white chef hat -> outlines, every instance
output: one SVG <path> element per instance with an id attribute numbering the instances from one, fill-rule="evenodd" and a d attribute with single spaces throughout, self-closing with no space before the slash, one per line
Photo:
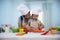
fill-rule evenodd
<path id="1" fill-rule="evenodd" d="M 32 14 L 39 15 L 40 11 L 41 12 L 40 8 L 37 8 L 33 10 L 32 13 Z"/>
<path id="2" fill-rule="evenodd" d="M 26 15 L 29 11 L 29 10 L 27 6 L 23 4 L 20 4 L 18 7 L 18 11 L 22 13 L 24 15 Z"/>

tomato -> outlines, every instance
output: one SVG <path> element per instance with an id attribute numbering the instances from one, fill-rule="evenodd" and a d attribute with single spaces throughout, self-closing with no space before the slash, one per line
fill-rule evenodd
<path id="1" fill-rule="evenodd" d="M 30 31 L 25 28 L 24 31 L 26 33 L 28 33 Z"/>
<path id="2" fill-rule="evenodd" d="M 53 28 L 49 28 L 49 30 L 55 30 L 55 28 L 51 27 Z"/>

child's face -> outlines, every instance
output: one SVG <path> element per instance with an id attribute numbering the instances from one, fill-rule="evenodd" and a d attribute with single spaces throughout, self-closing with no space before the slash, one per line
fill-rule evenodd
<path id="1" fill-rule="evenodd" d="M 38 16 L 39 15 L 32 14 L 32 19 L 37 20 Z"/>

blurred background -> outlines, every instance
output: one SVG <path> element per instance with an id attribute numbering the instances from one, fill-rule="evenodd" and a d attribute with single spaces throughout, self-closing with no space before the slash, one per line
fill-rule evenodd
<path id="1" fill-rule="evenodd" d="M 60 0 L 0 0 L 0 25 L 3 25 L 1 24 L 5 25 L 3 24 L 9 24 L 13 26 L 18 27 L 18 19 L 20 16 L 21 15 L 19 11 L 18 13 L 17 7 L 22 3 L 26 4 L 31 11 L 35 8 L 40 8 L 42 10 L 40 14 L 38 15 L 40 15 L 38 19 L 44 23 L 46 29 L 47 28 L 51 27 L 54 26 L 52 27 L 60 26 Z M 2 26 L 0 26 L 0 27 L 1 27 Z"/>

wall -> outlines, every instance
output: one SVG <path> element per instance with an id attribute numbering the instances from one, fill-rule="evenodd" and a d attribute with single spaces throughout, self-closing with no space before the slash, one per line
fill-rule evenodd
<path id="1" fill-rule="evenodd" d="M 26 3 L 26 1 L 25 0 L 22 0 L 22 1 L 21 0 L 15 0 L 15 1 L 12 1 L 12 0 L 6 0 L 5 2 L 4 0 L 0 0 L 0 24 L 6 24 L 7 22 L 8 24 L 12 24 L 13 26 L 17 26 L 18 21 L 17 20 L 18 20 L 18 18 L 21 15 L 20 12 L 17 11 L 17 7 L 20 3 Z M 48 18 L 48 20 L 52 20 L 50 21 L 51 25 L 50 26 L 57 26 L 60 25 L 60 1 L 58 1 L 57 0 L 55 1 L 55 0 L 48 0 L 47 2 L 49 3 L 52 3 L 52 8 L 51 8 L 52 11 L 51 11 L 51 16 L 48 16 L 51 17 L 51 19 Z M 28 3 L 27 4 L 30 7 Z M 33 6 L 33 5 L 30 5 Z M 39 5 L 39 4 L 38 5 Z M 31 9 L 32 9 L 32 8 Z M 49 15 L 49 14 L 48 14 Z M 48 22 L 49 22 L 49 21 Z M 45 22 L 46 23 L 46 22 Z M 47 25 L 47 24 L 46 25 Z"/>
<path id="2" fill-rule="evenodd" d="M 17 11 L 17 7 L 18 7 L 20 3 L 25 3 L 25 1 L 23 0 L 22 1 L 20 0 L 16 1 L 18 0 L 13 1 L 15 0 L 0 0 L 0 24 L 12 24 L 13 26 L 17 26 L 18 22 L 18 17 L 21 15 L 20 12 Z"/>
<path id="3" fill-rule="evenodd" d="M 60 1 L 54 1 L 52 4 L 52 26 L 60 26 L 60 4 L 59 3 Z"/>

